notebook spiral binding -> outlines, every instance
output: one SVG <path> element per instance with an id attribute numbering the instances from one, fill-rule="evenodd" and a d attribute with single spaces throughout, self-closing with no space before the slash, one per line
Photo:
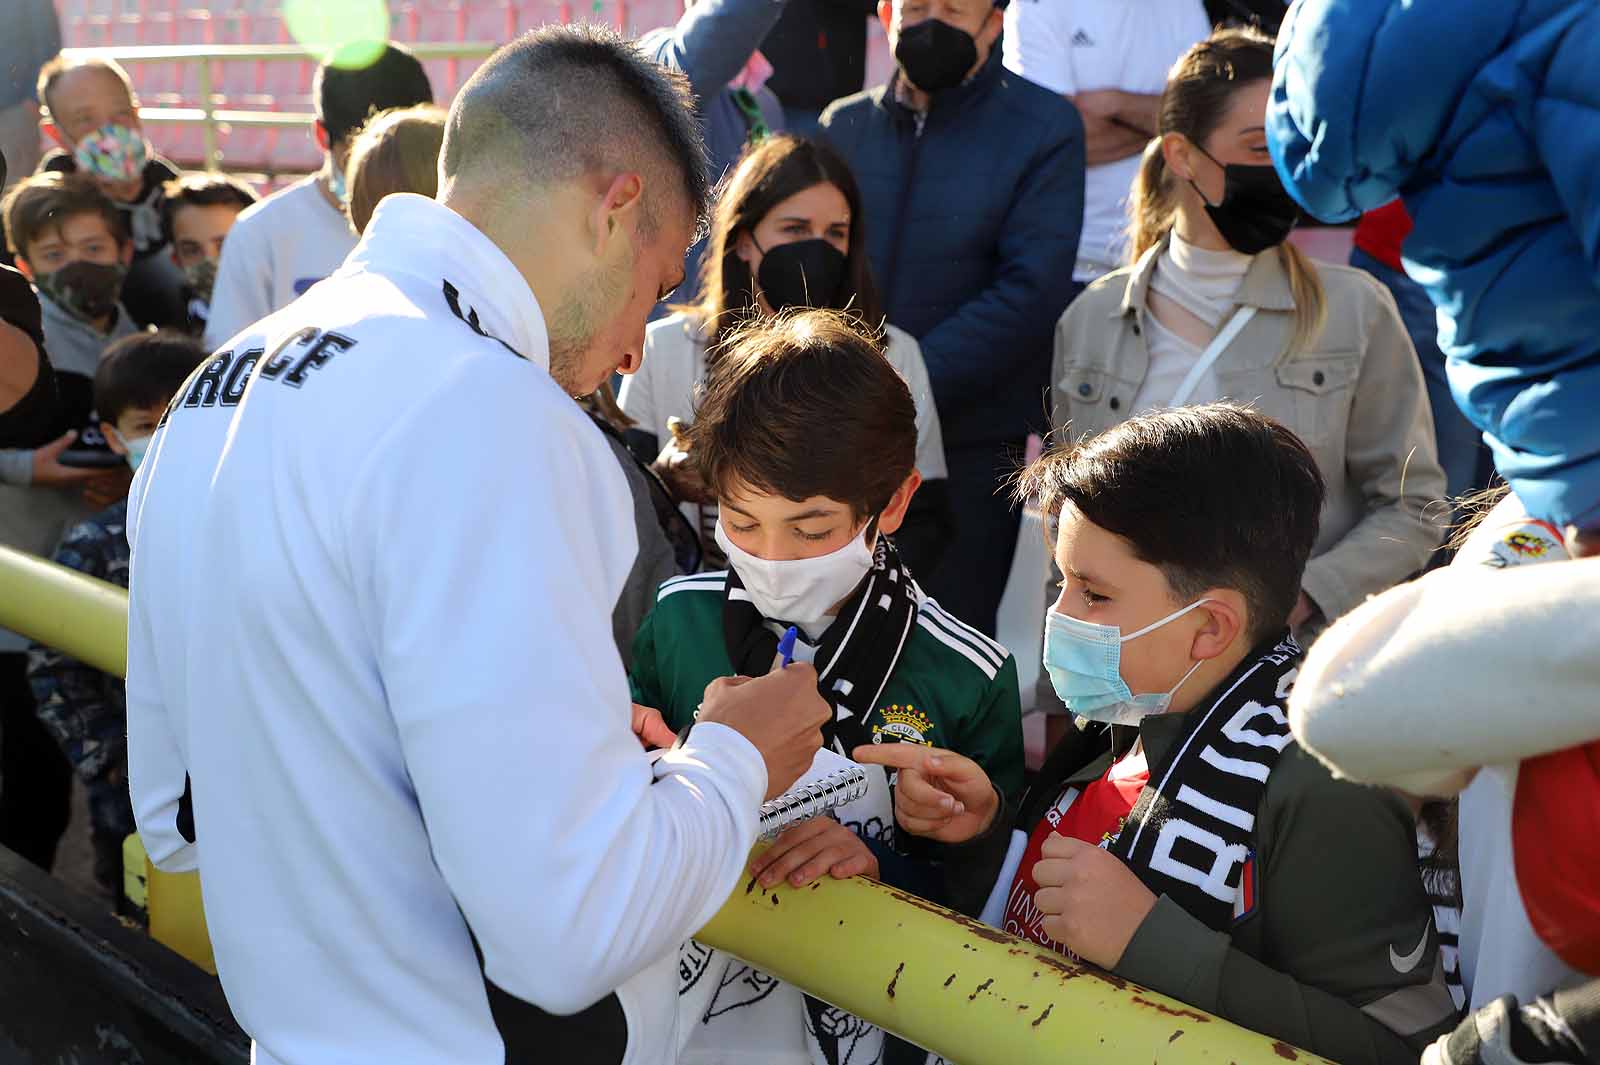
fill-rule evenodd
<path id="1" fill-rule="evenodd" d="M 815 817 L 862 798 L 868 790 L 869 779 L 863 767 L 853 765 L 832 773 L 813 783 L 795 788 L 762 805 L 759 818 L 760 838 L 764 840 L 773 838 L 792 825 Z"/>

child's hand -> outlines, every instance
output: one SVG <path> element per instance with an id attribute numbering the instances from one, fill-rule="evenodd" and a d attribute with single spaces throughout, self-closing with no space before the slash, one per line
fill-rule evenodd
<path id="1" fill-rule="evenodd" d="M 1110 971 L 1119 963 L 1129 942 L 1156 903 L 1156 898 L 1121 859 L 1105 850 L 1075 838 L 1052 834 L 1042 846 L 1043 859 L 1034 866 L 1033 875 L 1039 888 L 1034 901 L 1045 917 L 1041 925 L 1046 934 L 1086 960 Z"/>
<path id="2" fill-rule="evenodd" d="M 771 887 L 786 878 L 793 887 L 801 887 L 827 873 L 839 880 L 859 875 L 876 880 L 880 874 L 877 858 L 855 832 L 830 817 L 820 816 L 791 827 L 778 836 L 771 846 L 752 861 L 750 870 L 763 887 Z"/>
<path id="3" fill-rule="evenodd" d="M 974 838 L 989 828 L 999 809 L 999 797 L 983 768 L 971 760 L 951 751 L 908 743 L 889 743 L 857 746 L 852 756 L 858 763 L 882 765 L 899 771 L 895 791 L 896 822 L 909 833 L 947 843 L 962 843 Z"/>
<path id="4" fill-rule="evenodd" d="M 670 747 L 676 741 L 676 734 L 666 725 L 660 711 L 633 702 L 631 728 L 647 750 L 656 747 Z"/>

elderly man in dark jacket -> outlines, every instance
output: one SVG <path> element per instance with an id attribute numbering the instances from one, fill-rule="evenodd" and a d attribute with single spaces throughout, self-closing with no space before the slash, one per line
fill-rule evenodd
<path id="1" fill-rule="evenodd" d="M 889 321 L 913 334 L 922 346 L 944 432 L 956 533 L 937 567 L 917 577 L 950 613 L 993 635 L 1021 515 L 1010 505 L 1001 480 L 1017 466 L 1028 430 L 1044 424 L 1053 326 L 1076 291 L 1072 277 L 1082 220 L 1085 166 L 1083 124 L 1070 102 L 1003 69 L 998 44 L 1003 14 L 990 0 L 884 0 L 878 7 L 900 66 L 887 85 L 838 101 L 822 116 L 825 133 L 855 169 L 864 199 L 870 253 Z"/>

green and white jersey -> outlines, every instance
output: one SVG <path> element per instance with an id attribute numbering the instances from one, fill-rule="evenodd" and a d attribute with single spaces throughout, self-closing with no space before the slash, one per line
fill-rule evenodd
<path id="1" fill-rule="evenodd" d="M 871 703 L 859 730 L 873 742 L 909 742 L 952 749 L 978 762 L 1011 804 L 1022 785 L 1023 757 L 1016 667 L 1006 649 L 947 614 L 931 599 L 919 598 L 914 622 L 880 694 Z M 680 1064 L 727 1065 L 731 1062 L 760 1061 L 780 1065 L 817 1065 L 830 1061 L 884 1061 L 886 1033 L 835 1007 L 805 999 L 800 990 L 692 940 L 679 953 Z M 634 700 L 659 709 L 675 731 L 689 724 L 709 682 L 736 672 L 726 648 L 724 613 L 725 572 L 674 578 L 659 587 L 656 604 L 635 636 L 630 679 Z M 1003 854 L 983 845 L 950 846 L 895 833 L 889 775 L 873 765 L 866 794 L 834 814 L 874 849 L 882 881 L 948 905 L 967 909 L 973 883 L 985 890 Z"/>
<path id="2" fill-rule="evenodd" d="M 1017 800 L 1023 783 L 1023 753 L 1017 673 L 1014 660 L 1003 646 L 945 612 L 932 598 L 921 599 L 916 623 L 896 666 L 864 725 L 873 742 L 910 742 L 950 749 L 979 763 L 1009 802 Z M 735 673 L 725 645 L 722 611 L 726 573 L 707 573 L 675 578 L 661 585 L 654 610 L 646 618 L 635 637 L 630 682 L 635 701 L 658 709 L 674 731 L 689 725 L 710 681 Z"/>

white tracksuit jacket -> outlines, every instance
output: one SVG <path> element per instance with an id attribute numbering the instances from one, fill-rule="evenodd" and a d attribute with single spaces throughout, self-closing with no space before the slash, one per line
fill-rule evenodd
<path id="1" fill-rule="evenodd" d="M 610 614 L 637 550 L 627 485 L 601 434 L 549 377 L 545 320 L 524 279 L 492 241 L 450 209 L 414 195 L 385 200 L 362 242 L 337 274 L 224 346 L 180 393 L 137 476 L 129 504 L 132 569 L 127 683 L 131 788 L 140 831 L 155 862 L 168 871 L 199 868 L 221 982 L 260 1064 L 546 1062 L 570 1039 L 563 1061 L 669 1062 L 675 1041 L 676 950 L 726 899 L 744 866 L 767 778 L 758 752 L 732 729 L 710 725 L 653 770 L 630 729 L 628 684 L 611 636 Z"/>

